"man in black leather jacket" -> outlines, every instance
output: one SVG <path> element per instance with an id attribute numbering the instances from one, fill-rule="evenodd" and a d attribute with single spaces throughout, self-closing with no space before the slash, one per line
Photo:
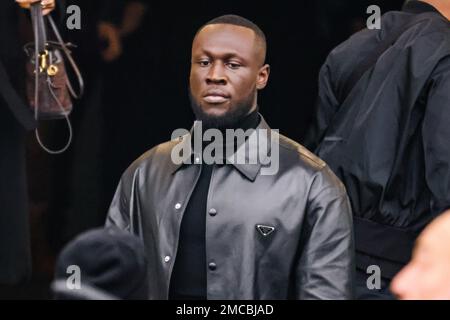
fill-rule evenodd
<path id="1" fill-rule="evenodd" d="M 141 236 L 149 259 L 150 285 L 149 299 L 347 299 L 352 297 L 353 259 L 353 238 L 351 212 L 345 189 L 325 163 L 295 142 L 271 130 L 257 110 L 257 92 L 266 86 L 269 75 L 269 66 L 265 63 L 266 43 L 264 34 L 255 24 L 241 17 L 230 15 L 214 19 L 200 29 L 193 42 L 190 81 L 191 103 L 197 118 L 191 133 L 157 146 L 146 153 L 133 163 L 123 175 L 111 205 L 106 224 L 116 226 Z M 236 144 L 228 142 L 220 144 L 213 162 L 208 161 L 206 149 L 219 141 L 218 136 L 199 153 L 196 134 L 201 127 L 223 133 L 228 129 L 247 130 L 248 136 Z M 256 159 L 250 157 L 255 151 L 261 156 Z M 224 158 L 220 148 L 227 151 Z"/>

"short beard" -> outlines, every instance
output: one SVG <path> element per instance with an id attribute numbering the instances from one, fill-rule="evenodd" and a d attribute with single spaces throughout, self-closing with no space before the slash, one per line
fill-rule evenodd
<path id="1" fill-rule="evenodd" d="M 205 113 L 199 103 L 193 96 L 189 89 L 189 95 L 191 106 L 196 118 L 196 120 L 201 121 L 204 128 L 227 129 L 231 129 L 236 128 L 241 120 L 242 120 L 249 114 L 253 107 L 254 98 L 253 94 L 246 99 L 237 103 L 236 105 L 232 106 L 228 112 L 221 116 L 212 116 Z"/>

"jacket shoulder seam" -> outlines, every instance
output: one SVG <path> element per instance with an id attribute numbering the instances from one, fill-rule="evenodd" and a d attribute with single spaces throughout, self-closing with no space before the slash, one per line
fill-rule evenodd
<path id="1" fill-rule="evenodd" d="M 279 146 L 289 151 L 294 152 L 307 162 L 317 169 L 321 170 L 326 167 L 326 163 L 315 155 L 310 151 L 300 144 L 291 139 L 284 136 L 280 134 L 280 141 Z"/>

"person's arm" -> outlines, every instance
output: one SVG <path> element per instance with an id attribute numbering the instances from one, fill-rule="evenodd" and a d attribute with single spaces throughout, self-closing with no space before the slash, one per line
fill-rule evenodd
<path id="1" fill-rule="evenodd" d="M 354 248 L 352 214 L 348 198 L 344 186 L 327 166 L 317 173 L 312 183 L 311 187 L 301 240 L 301 248 L 296 267 L 296 299 L 353 299 L 354 258 Z"/>
<path id="2" fill-rule="evenodd" d="M 331 57 L 329 56 L 319 72 L 319 89 L 316 107 L 316 111 L 313 122 L 307 133 L 303 144 L 307 148 L 312 151 L 316 149 L 320 143 L 334 115 L 338 111 L 339 103 L 335 94 L 332 82 L 332 74 Z"/>
<path id="3" fill-rule="evenodd" d="M 437 215 L 450 208 L 450 54 L 445 59 L 441 60 L 433 73 L 425 110 L 425 115 L 422 128 L 424 153 L 425 157 L 425 170 L 427 185 L 432 194 L 432 200 L 430 203 L 431 214 Z"/>
<path id="4" fill-rule="evenodd" d="M 18 4 L 20 6 L 23 8 L 28 9 L 30 8 L 31 4 L 38 2 L 41 2 L 42 7 L 43 11 L 43 15 L 46 15 L 54 10 L 56 5 L 55 2 L 55 0 L 15 0 Z"/>
<path id="5" fill-rule="evenodd" d="M 52 12 L 52 15 L 55 19 L 56 23 L 63 27 L 64 23 L 64 19 L 66 15 L 66 0 L 15 0 L 17 4 L 21 7 L 25 9 L 29 9 L 32 3 L 41 2 L 42 12 L 44 16 Z M 27 19 L 31 19 L 29 15 Z"/>
<path id="6" fill-rule="evenodd" d="M 130 216 L 129 205 L 131 193 L 130 181 L 127 178 L 125 174 L 120 181 L 116 191 L 109 209 L 105 225 L 107 227 L 111 226 L 115 226 L 123 230 L 130 231 Z"/>

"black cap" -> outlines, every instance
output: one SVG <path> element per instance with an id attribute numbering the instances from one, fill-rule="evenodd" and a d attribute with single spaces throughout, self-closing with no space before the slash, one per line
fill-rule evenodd
<path id="1" fill-rule="evenodd" d="M 52 286 L 56 299 L 147 299 L 149 282 L 146 257 L 144 247 L 141 239 L 129 233 L 116 228 L 101 228 L 83 233 L 68 244 L 62 251 L 56 263 L 55 280 Z M 69 288 L 67 281 L 72 274 L 67 270 L 71 266 L 76 266 L 80 271 L 80 280 L 81 288 Z"/>

